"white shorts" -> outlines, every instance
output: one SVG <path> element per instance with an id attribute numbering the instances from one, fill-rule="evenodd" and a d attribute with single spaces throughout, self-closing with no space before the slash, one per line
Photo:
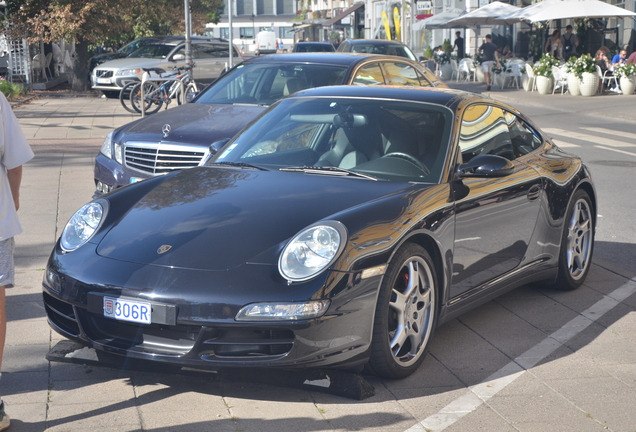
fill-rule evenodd
<path id="1" fill-rule="evenodd" d="M 485 61 L 481 63 L 482 71 L 485 73 L 491 73 L 494 62 L 495 61 Z"/>
<path id="2" fill-rule="evenodd" d="M 0 286 L 5 286 L 9 287 L 13 286 L 15 269 L 14 264 L 14 250 L 15 246 L 13 237 L 0 242 Z"/>

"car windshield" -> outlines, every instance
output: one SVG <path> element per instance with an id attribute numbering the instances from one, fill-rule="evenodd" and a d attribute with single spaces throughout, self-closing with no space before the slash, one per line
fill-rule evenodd
<path id="1" fill-rule="evenodd" d="M 331 85 L 343 84 L 346 75 L 347 67 L 341 65 L 278 63 L 259 63 L 241 64 L 213 84 L 197 99 L 195 103 L 216 104 L 246 104 L 269 105 L 284 97 L 303 89 Z"/>
<path id="2" fill-rule="evenodd" d="M 138 49 L 129 55 L 129 57 L 148 58 L 161 59 L 165 59 L 169 54 L 176 46 L 170 45 L 150 44 L 152 45 L 146 45 Z"/>
<path id="3" fill-rule="evenodd" d="M 369 178 L 403 182 L 439 182 L 446 157 L 453 115 L 447 108 L 427 103 L 359 98 L 324 97 L 320 98 L 298 97 L 283 100 L 267 112 L 241 134 L 228 143 L 208 164 L 233 162 L 244 163 L 265 169 L 316 175 L 346 175 L 350 172 L 362 174 Z"/>
<path id="4" fill-rule="evenodd" d="M 394 44 L 353 44 L 351 50 L 352 52 L 357 53 L 365 53 L 376 54 L 391 55 L 403 57 L 407 58 L 411 60 L 415 61 L 416 59 L 413 53 L 407 47 Z"/>

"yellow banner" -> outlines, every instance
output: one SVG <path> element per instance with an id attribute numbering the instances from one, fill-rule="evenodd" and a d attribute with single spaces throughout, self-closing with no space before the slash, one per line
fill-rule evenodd
<path id="1" fill-rule="evenodd" d="M 388 17 L 386 11 L 382 10 L 382 22 L 384 26 L 386 34 L 386 38 L 389 40 L 392 40 L 391 33 L 391 31 Z"/>
<path id="2" fill-rule="evenodd" d="M 397 7 L 394 7 L 393 14 L 396 37 L 396 40 L 401 40 L 401 35 L 400 37 L 401 31 L 401 18 L 400 13 Z"/>

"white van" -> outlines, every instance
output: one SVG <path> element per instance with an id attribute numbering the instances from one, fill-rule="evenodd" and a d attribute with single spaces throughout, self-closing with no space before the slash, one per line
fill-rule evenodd
<path id="1" fill-rule="evenodd" d="M 256 35 L 255 44 L 256 46 L 255 51 L 255 55 L 258 56 L 261 54 L 272 54 L 277 52 L 277 44 L 276 35 L 274 31 L 261 31 Z"/>

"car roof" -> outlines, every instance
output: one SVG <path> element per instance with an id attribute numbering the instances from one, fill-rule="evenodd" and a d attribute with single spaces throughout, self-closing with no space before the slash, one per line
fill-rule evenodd
<path id="1" fill-rule="evenodd" d="M 406 46 L 405 44 L 399 41 L 388 40 L 378 39 L 349 39 L 345 40 L 351 44 L 355 44 L 376 45 L 395 45 Z"/>
<path id="2" fill-rule="evenodd" d="M 253 63 L 257 62 L 270 63 L 318 63 L 348 66 L 356 64 L 370 58 L 395 60 L 399 59 L 407 61 L 410 59 L 377 54 L 355 53 L 333 52 L 313 52 L 311 53 L 296 53 L 274 54 L 263 56 L 254 57 L 246 59 L 244 63 Z"/>
<path id="3" fill-rule="evenodd" d="M 460 90 L 443 88 L 408 86 L 332 86 L 319 87 L 300 91 L 286 98 L 309 97 L 347 97 L 362 98 L 385 99 L 394 99 L 418 102 L 426 102 L 451 107 L 463 101 L 494 103 L 493 99 L 477 94 Z"/>
<path id="4" fill-rule="evenodd" d="M 301 42 L 297 42 L 296 45 L 324 45 L 328 46 L 333 44 L 330 42 L 307 42 L 303 41 Z"/>
<path id="5" fill-rule="evenodd" d="M 145 45 L 176 45 L 185 41 L 185 36 L 168 36 L 164 37 L 159 37 L 157 41 Z M 192 42 L 228 42 L 226 39 L 203 37 L 192 36 L 191 38 Z"/>

